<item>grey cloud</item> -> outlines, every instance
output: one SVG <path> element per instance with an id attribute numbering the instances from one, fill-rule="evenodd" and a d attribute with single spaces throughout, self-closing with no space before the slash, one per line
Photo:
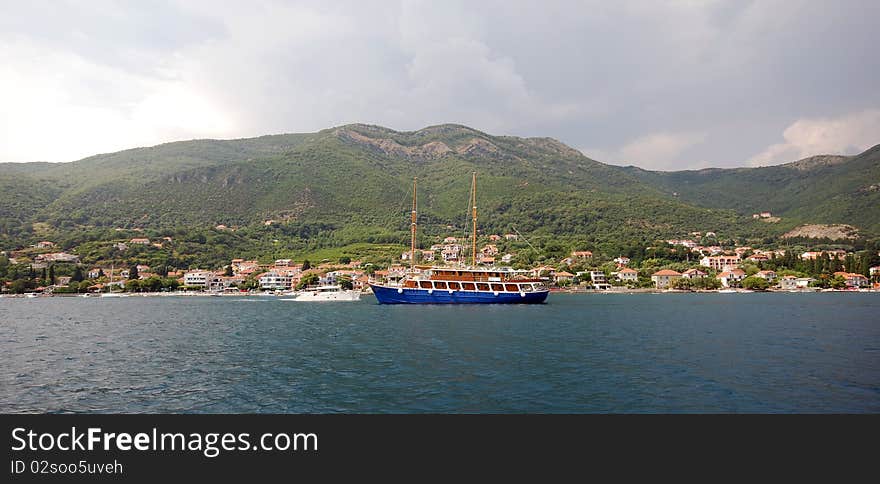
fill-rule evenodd
<path id="1" fill-rule="evenodd" d="M 467 124 L 490 133 L 555 137 L 602 161 L 665 169 L 742 165 L 789 139 L 782 136 L 788 127 L 842 118 L 860 120 L 854 113 L 880 108 L 880 91 L 876 87 L 880 64 L 874 50 L 880 36 L 870 24 L 880 11 L 880 3 L 869 1 L 796 1 L 646 2 L 642 1 L 458 2 L 266 2 L 233 4 L 202 2 L 39 4 L 18 2 L 0 22 L 0 46 L 14 38 L 66 52 L 124 74 L 144 79 L 147 92 L 112 87 L 119 82 L 112 76 L 84 76 L 68 83 L 98 104 L 103 99 L 124 118 L 145 100 L 163 96 L 149 79 L 169 80 L 178 92 L 195 93 L 201 98 L 194 106 L 208 105 L 228 118 L 229 129 L 207 135 L 228 137 L 315 130 L 352 121 L 382 124 L 399 130 L 446 122 Z M 160 133 L 203 134 L 197 127 L 155 128 L 141 137 L 147 143 Z M 822 148 L 846 150 L 853 147 L 822 144 Z"/>

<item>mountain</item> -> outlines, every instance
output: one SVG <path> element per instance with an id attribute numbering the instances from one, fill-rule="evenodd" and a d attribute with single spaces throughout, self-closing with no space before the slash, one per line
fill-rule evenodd
<path id="1" fill-rule="evenodd" d="M 378 240 L 402 240 L 407 236 L 411 178 L 419 177 L 420 231 L 430 236 L 464 230 L 471 171 L 478 173 L 479 224 L 484 234 L 516 230 L 540 240 L 590 247 L 640 242 L 710 230 L 726 237 L 767 237 L 779 235 L 802 222 L 845 223 L 880 232 L 878 161 L 879 146 L 856 157 L 824 157 L 773 167 L 662 173 L 603 164 L 553 139 L 493 136 L 462 125 L 445 124 L 406 133 L 372 125 L 352 124 L 306 134 L 286 134 L 234 140 L 192 140 L 93 156 L 71 163 L 0 164 L 0 242 L 9 245 L 28 243 L 43 235 L 125 227 L 167 231 L 186 227 L 261 226 L 268 220 L 278 221 L 289 236 L 308 238 L 320 233 L 339 244 Z M 751 219 L 751 212 L 768 210 L 783 216 L 783 221 L 774 225 Z"/>
<path id="2" fill-rule="evenodd" d="M 880 231 L 880 144 L 856 156 L 814 156 L 790 163 L 767 167 L 665 172 L 649 171 L 629 166 L 623 171 L 643 182 L 683 201 L 701 206 L 722 209 L 728 208 L 744 214 L 768 211 L 775 215 L 805 223 L 809 222 L 830 224 L 845 223 L 876 233 Z"/>

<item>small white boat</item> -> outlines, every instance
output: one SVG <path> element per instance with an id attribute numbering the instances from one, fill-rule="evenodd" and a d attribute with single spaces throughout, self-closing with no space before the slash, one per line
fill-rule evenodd
<path id="1" fill-rule="evenodd" d="M 717 291 L 719 292 L 717 293 L 737 293 L 738 291 L 734 289 L 722 289 Z"/>
<path id="2" fill-rule="evenodd" d="M 344 290 L 338 285 L 329 285 L 327 286 L 320 286 L 313 288 L 300 291 L 294 294 L 294 297 L 290 298 L 280 299 L 287 301 L 359 301 L 361 292 L 353 290 Z"/>
<path id="3" fill-rule="evenodd" d="M 114 297 L 113 298 L 119 297 L 123 297 L 124 296 L 120 293 L 109 292 L 107 293 L 103 293 L 102 292 L 101 297 L 104 298 Z"/>

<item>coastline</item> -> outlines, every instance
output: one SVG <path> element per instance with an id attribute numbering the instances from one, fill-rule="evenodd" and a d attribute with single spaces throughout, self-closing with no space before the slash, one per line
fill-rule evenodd
<path id="1" fill-rule="evenodd" d="M 550 294 L 583 295 L 606 295 L 611 294 L 620 295 L 643 294 L 705 294 L 788 293 L 875 293 L 880 294 L 880 289 L 802 289 L 794 290 L 772 289 L 760 291 L 741 289 L 705 290 L 681 290 L 673 289 L 661 290 L 650 288 L 626 288 L 622 289 L 599 290 L 589 289 L 552 289 Z M 194 292 L 134 292 L 132 293 L 116 293 L 123 297 L 278 297 L 289 296 L 289 294 L 278 294 L 257 292 L 253 293 L 216 293 Z M 68 298 L 101 299 L 101 294 L 0 294 L 0 299 Z M 372 293 L 363 292 L 364 296 Z"/>

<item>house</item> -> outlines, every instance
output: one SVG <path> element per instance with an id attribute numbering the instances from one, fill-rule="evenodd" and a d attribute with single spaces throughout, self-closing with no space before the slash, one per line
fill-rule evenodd
<path id="1" fill-rule="evenodd" d="M 401 260 L 410 260 L 411 256 L 411 252 L 407 251 L 401 253 Z"/>
<path id="2" fill-rule="evenodd" d="M 280 259 L 275 261 L 274 265 L 277 267 L 289 267 L 292 265 L 293 261 L 290 259 Z"/>
<path id="3" fill-rule="evenodd" d="M 508 264 L 513 260 L 514 256 L 514 254 L 507 253 L 501 257 L 501 262 L 507 264 Z"/>
<path id="4" fill-rule="evenodd" d="M 87 278 L 90 279 L 96 279 L 100 277 L 103 272 L 101 268 L 96 267 L 91 269 L 87 272 Z"/>
<path id="5" fill-rule="evenodd" d="M 718 271 L 726 270 L 738 266 L 741 260 L 739 255 L 721 255 L 717 256 L 709 256 L 703 257 L 700 261 L 700 265 Z"/>
<path id="6" fill-rule="evenodd" d="M 607 282 L 605 273 L 602 271 L 589 271 L 590 278 L 593 283 L 606 284 Z"/>
<path id="7" fill-rule="evenodd" d="M 126 251 L 128 247 L 127 244 L 123 243 L 124 242 L 120 242 L 118 243 L 113 245 L 113 249 L 114 248 L 120 251 Z"/>
<path id="8" fill-rule="evenodd" d="M 70 284 L 72 278 L 69 276 L 61 276 L 56 278 L 56 285 L 61 286 L 66 286 Z"/>
<path id="9" fill-rule="evenodd" d="M 807 288 L 811 282 L 816 280 L 812 278 L 798 278 L 798 277 L 789 275 L 781 278 L 779 282 L 779 287 L 784 290 L 795 290 L 800 289 Z"/>
<path id="10" fill-rule="evenodd" d="M 769 261 L 770 257 L 765 254 L 761 253 L 762 254 L 754 254 L 748 257 L 747 256 L 747 260 L 754 262 L 764 262 Z"/>
<path id="11" fill-rule="evenodd" d="M 801 254 L 800 257 L 803 260 L 814 260 L 820 256 L 821 256 L 821 252 L 813 251 L 808 251 Z"/>
<path id="12" fill-rule="evenodd" d="M 869 274 L 872 278 L 880 276 L 880 266 L 874 266 L 876 267 L 871 267 L 869 270 Z"/>
<path id="13" fill-rule="evenodd" d="M 213 273 L 208 271 L 196 270 L 194 271 L 190 271 L 185 273 L 183 282 L 184 286 L 197 287 L 206 287 L 210 277 L 213 277 Z"/>
<path id="14" fill-rule="evenodd" d="M 234 274 L 239 275 L 239 274 L 244 275 L 252 274 L 259 269 L 259 262 L 256 260 L 245 261 L 237 259 L 234 259 L 231 264 L 233 269 Z"/>
<path id="15" fill-rule="evenodd" d="M 707 277 L 709 273 L 707 273 L 695 268 L 691 268 L 693 269 L 689 269 L 682 273 L 682 278 L 693 279 L 701 279 Z"/>
<path id="16" fill-rule="evenodd" d="M 457 238 L 455 237 L 449 236 L 451 237 L 446 237 L 443 241 L 444 244 L 454 244 L 457 242 Z"/>
<path id="17" fill-rule="evenodd" d="M 769 270 L 762 270 L 755 274 L 756 277 L 759 277 L 764 279 L 768 281 L 768 282 L 773 281 L 777 278 L 777 273 L 776 275 L 775 271 Z"/>
<path id="18" fill-rule="evenodd" d="M 259 279 L 259 285 L 262 290 L 287 290 L 291 288 L 292 282 L 292 277 L 286 274 L 282 274 L 274 271 L 270 271 L 262 275 Z"/>
<path id="19" fill-rule="evenodd" d="M 141 245 L 150 245 L 150 239 L 148 238 L 132 238 L 129 242 L 130 244 Z"/>
<path id="20" fill-rule="evenodd" d="M 617 276 L 618 280 L 625 282 L 638 282 L 638 271 L 630 268 L 624 268 L 617 272 Z"/>
<path id="21" fill-rule="evenodd" d="M 456 244 L 453 244 L 444 246 L 441 251 L 441 255 L 444 262 L 458 261 L 461 255 L 462 247 Z"/>
<path id="22" fill-rule="evenodd" d="M 496 234 L 493 234 L 489 236 L 489 240 L 494 242 L 497 241 L 501 240 L 502 237 Z"/>
<path id="23" fill-rule="evenodd" d="M 737 256 L 742 257 L 742 256 L 745 252 L 753 250 L 753 248 L 749 246 L 743 246 L 739 247 L 735 247 L 734 252 Z"/>
<path id="24" fill-rule="evenodd" d="M 35 246 L 36 248 L 43 249 L 50 249 L 56 247 L 56 243 L 49 241 L 39 241 Z"/>
<path id="25" fill-rule="evenodd" d="M 733 287 L 739 284 L 746 276 L 746 272 L 741 269 L 735 268 L 733 269 L 724 271 L 717 275 L 716 278 L 719 279 L 723 287 Z"/>
<path id="26" fill-rule="evenodd" d="M 572 257 L 582 259 L 592 258 L 594 254 L 590 251 L 574 251 L 570 253 Z"/>
<path id="27" fill-rule="evenodd" d="M 518 240 L 518 235 L 516 234 L 506 233 L 508 234 L 504 234 L 504 238 L 507 240 Z"/>
<path id="28" fill-rule="evenodd" d="M 553 277 L 555 283 L 557 284 L 571 282 L 574 276 L 574 274 L 564 271 L 555 273 Z"/>
<path id="29" fill-rule="evenodd" d="M 667 269 L 665 270 L 661 270 L 652 274 L 651 278 L 655 285 L 656 289 L 662 289 L 670 287 L 672 281 L 682 278 L 682 274 L 676 271 Z"/>
<path id="30" fill-rule="evenodd" d="M 237 289 L 237 285 L 244 282 L 245 278 L 240 276 L 235 276 L 229 277 L 225 276 L 221 273 L 214 273 L 207 279 L 205 288 L 209 291 L 216 292 L 229 291 Z"/>
<path id="31" fill-rule="evenodd" d="M 432 250 L 422 250 L 421 253 L 422 261 L 426 262 L 430 262 L 434 261 L 435 257 L 435 252 Z"/>
<path id="32" fill-rule="evenodd" d="M 535 268 L 530 271 L 531 277 L 541 277 L 548 276 L 552 277 L 556 274 L 556 269 L 551 266 L 541 266 Z"/>
<path id="33" fill-rule="evenodd" d="M 869 282 L 868 278 L 861 274 L 856 273 L 840 272 L 835 272 L 833 276 L 839 276 L 843 277 L 846 282 L 846 287 L 869 287 Z"/>
<path id="34" fill-rule="evenodd" d="M 667 244 L 674 246 L 680 245 L 691 249 L 695 248 L 698 244 L 694 241 L 689 239 L 676 240 L 678 239 L 673 239 L 669 240 L 666 240 Z"/>
<path id="35" fill-rule="evenodd" d="M 605 273 L 602 271 L 591 271 L 589 272 L 593 288 L 599 290 L 610 289 L 611 285 L 607 282 Z"/>
<path id="36" fill-rule="evenodd" d="M 480 252 L 485 255 L 490 256 L 498 255 L 499 251 L 496 245 L 492 244 L 488 244 L 481 248 Z"/>
<path id="37" fill-rule="evenodd" d="M 478 264 L 489 265 L 491 265 L 495 263 L 495 258 L 490 256 L 483 255 L 481 254 L 478 259 Z"/>
<path id="38" fill-rule="evenodd" d="M 612 260 L 620 266 L 626 266 L 631 262 L 630 258 L 623 256 L 621 256 L 616 258 Z"/>

